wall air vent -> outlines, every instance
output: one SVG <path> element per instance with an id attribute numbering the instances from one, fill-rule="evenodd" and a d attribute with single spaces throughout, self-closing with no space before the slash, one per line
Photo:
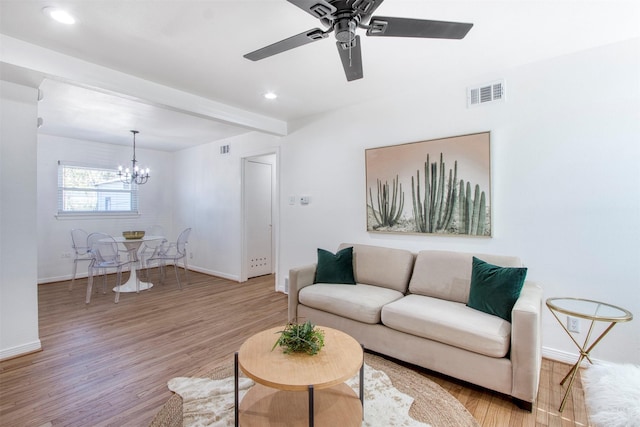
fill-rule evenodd
<path id="1" fill-rule="evenodd" d="M 504 80 L 500 80 L 491 82 L 467 88 L 467 107 L 474 107 L 487 103 L 491 102 L 504 101 L 505 97 L 505 85 Z"/>
<path id="2" fill-rule="evenodd" d="M 230 154 L 230 146 L 228 145 L 224 145 L 220 146 L 220 154 Z"/>

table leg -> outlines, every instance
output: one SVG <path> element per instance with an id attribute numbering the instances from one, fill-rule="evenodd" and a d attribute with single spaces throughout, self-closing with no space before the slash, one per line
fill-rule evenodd
<path id="1" fill-rule="evenodd" d="M 585 357 L 582 353 L 578 359 L 577 363 L 573 366 L 569 372 L 565 377 L 561 383 L 561 386 L 565 381 L 570 374 L 570 380 L 559 408 L 559 412 L 562 412 L 566 403 L 568 397 L 579 369 L 580 364 Z"/>
<path id="2" fill-rule="evenodd" d="M 364 347 L 365 346 L 361 345 L 363 350 L 363 359 L 360 371 L 359 384 L 359 391 L 362 408 L 362 417 L 364 420 Z"/>
<path id="3" fill-rule="evenodd" d="M 154 285 L 150 282 L 144 282 L 140 281 L 137 275 L 137 271 L 138 259 L 137 252 L 141 244 L 139 243 L 124 242 L 125 246 L 127 247 L 129 259 L 132 261 L 131 264 L 130 275 L 128 279 L 125 283 L 120 286 L 120 292 L 138 292 L 138 281 L 139 283 L 139 291 L 150 289 Z M 114 286 L 113 291 L 116 292 L 116 288 Z"/>
<path id="4" fill-rule="evenodd" d="M 239 427 L 239 371 L 238 356 L 238 352 L 234 352 L 234 357 L 234 413 L 235 427 Z"/>
<path id="5" fill-rule="evenodd" d="M 309 403 L 309 427 L 313 427 L 314 425 L 314 389 L 313 385 L 309 385 L 308 387 Z"/>
<path id="6" fill-rule="evenodd" d="M 596 321 L 592 320 L 587 334 L 585 339 L 582 345 L 579 345 L 573 336 L 574 335 L 569 334 L 574 342 L 578 347 L 580 353 L 578 359 L 576 363 L 570 370 L 560 383 L 560 385 L 564 385 L 567 379 L 570 378 L 569 383 L 566 390 L 559 409 L 559 413 L 563 411 L 567 400 L 573 385 L 575 378 L 579 370 L 579 368 L 584 358 L 588 359 L 590 363 L 592 363 L 589 357 L 589 353 L 586 350 L 588 343 L 592 333 L 595 322 Z"/>
<path id="7" fill-rule="evenodd" d="M 594 364 L 589 357 L 592 350 L 614 326 L 616 322 L 612 322 L 591 345 L 588 344 L 595 322 L 596 321 L 592 321 L 586 338 L 582 346 L 578 346 L 580 353 L 578 360 L 574 366 L 570 370 L 560 383 L 563 386 L 568 378 L 570 378 L 568 386 L 560 406 L 559 412 L 562 412 L 565 406 L 569 394 L 571 390 L 576 376 L 579 370 L 581 363 L 585 358 L 592 364 Z"/>
<path id="8" fill-rule="evenodd" d="M 564 323 L 553 310 L 550 310 L 552 314 L 556 319 L 560 325 L 565 331 L 569 337 L 574 343 L 578 349 L 582 349 L 582 347 L 567 328 Z M 593 326 L 593 321 L 592 321 L 590 330 Z M 592 362 L 587 356 L 587 358 L 591 364 Z"/>

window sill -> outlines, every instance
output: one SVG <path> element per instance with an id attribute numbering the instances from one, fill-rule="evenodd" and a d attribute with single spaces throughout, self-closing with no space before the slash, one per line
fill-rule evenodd
<path id="1" fill-rule="evenodd" d="M 58 213 L 53 216 L 58 220 L 67 220 L 90 219 L 101 219 L 124 218 L 137 218 L 142 215 L 138 212 L 119 212 L 117 213 Z"/>

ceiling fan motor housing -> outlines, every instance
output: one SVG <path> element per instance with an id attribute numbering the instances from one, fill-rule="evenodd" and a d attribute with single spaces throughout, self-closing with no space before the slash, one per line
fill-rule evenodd
<path id="1" fill-rule="evenodd" d="M 360 9 L 355 9 L 344 0 L 329 1 L 336 8 L 336 12 L 334 16 L 333 28 L 336 40 L 343 43 L 351 43 L 355 38 L 357 29 L 361 19 L 360 13 Z"/>
<path id="2" fill-rule="evenodd" d="M 355 38 L 357 25 L 356 19 L 352 19 L 348 17 L 337 19 L 334 25 L 335 36 L 337 41 L 345 43 L 349 43 Z"/>

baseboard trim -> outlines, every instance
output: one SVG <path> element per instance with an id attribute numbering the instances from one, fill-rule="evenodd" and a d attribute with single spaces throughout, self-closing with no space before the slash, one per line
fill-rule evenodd
<path id="1" fill-rule="evenodd" d="M 205 274 L 223 278 L 234 281 L 239 282 L 240 280 L 239 275 L 234 275 L 222 272 L 196 267 L 189 266 L 189 270 L 191 270 Z"/>
<path id="2" fill-rule="evenodd" d="M 63 281 L 71 280 L 72 277 L 70 273 L 69 275 L 57 276 L 52 277 L 40 278 L 38 279 L 37 284 L 46 284 L 58 282 Z M 76 275 L 76 280 L 82 279 L 86 279 L 88 278 L 88 274 L 86 273 L 80 274 L 80 273 Z M 86 285 L 86 281 L 84 284 Z"/>
<path id="3" fill-rule="evenodd" d="M 17 346 L 6 349 L 0 350 L 0 361 L 6 360 L 43 350 L 40 339 L 32 342 Z"/>
<path id="4" fill-rule="evenodd" d="M 578 358 L 578 353 L 572 353 L 559 350 L 547 347 L 542 347 L 542 357 L 552 360 L 568 364 L 573 365 L 577 362 Z M 581 367 L 586 367 L 589 363 L 586 359 L 581 363 Z M 592 358 L 591 356 L 591 360 L 595 362 L 602 362 L 601 360 Z"/>
<path id="5" fill-rule="evenodd" d="M 189 270 L 195 271 L 201 273 L 219 277 L 238 282 L 240 282 L 239 275 L 234 275 L 226 273 L 193 266 L 189 266 Z M 71 280 L 71 274 L 67 275 L 59 276 L 43 278 L 38 279 L 38 284 L 46 284 L 58 282 Z M 89 278 L 87 273 L 79 274 L 76 275 L 76 280 Z M 86 286 L 86 281 L 81 285 Z"/>

